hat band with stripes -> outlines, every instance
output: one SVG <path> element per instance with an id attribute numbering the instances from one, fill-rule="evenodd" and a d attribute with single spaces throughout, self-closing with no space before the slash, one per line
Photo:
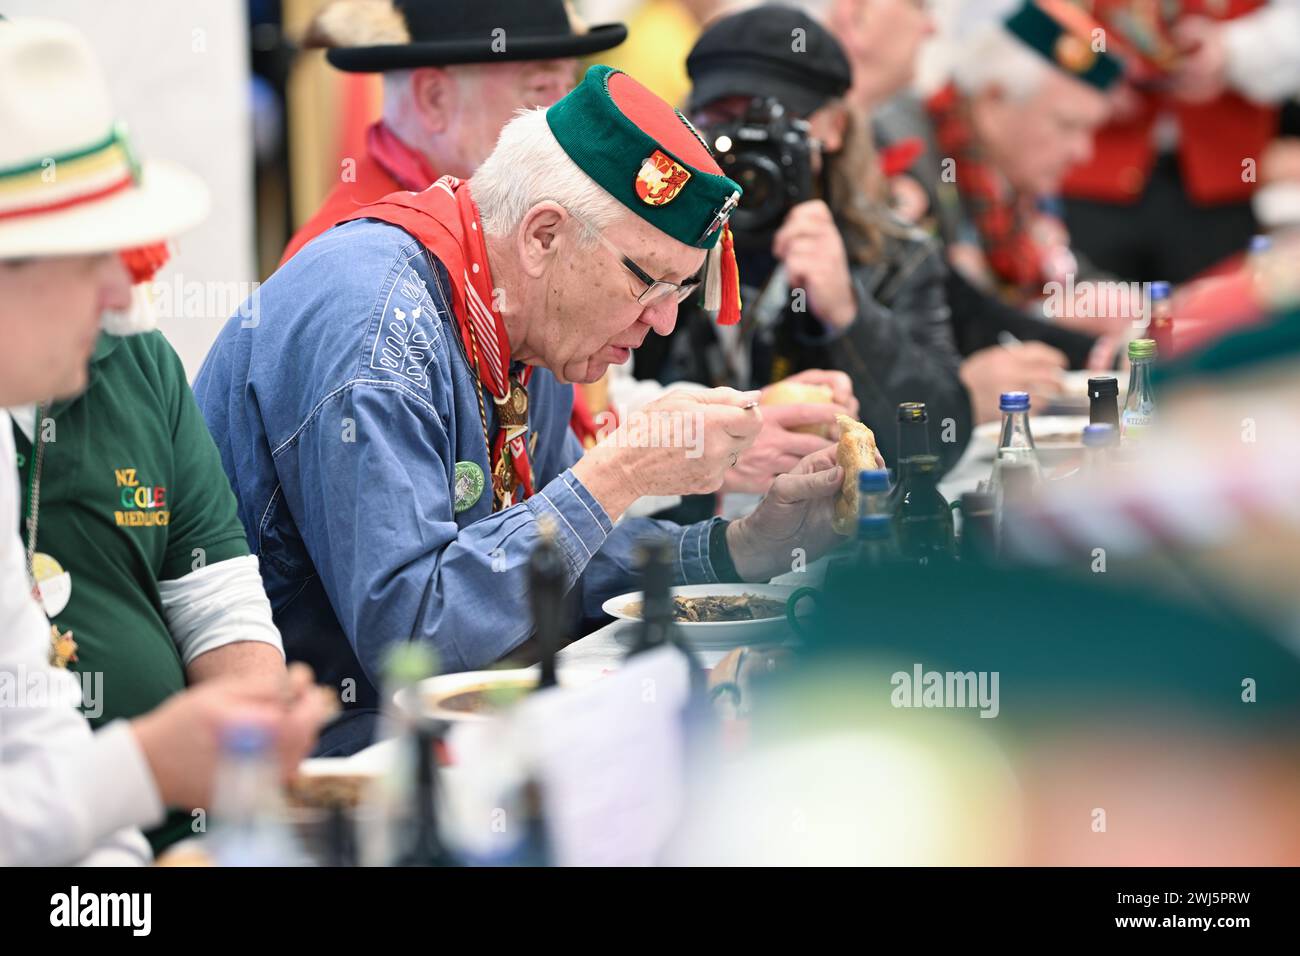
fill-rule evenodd
<path id="1" fill-rule="evenodd" d="M 0 170 L 0 220 L 57 212 L 81 204 L 101 199 L 139 183 L 140 166 L 128 143 L 124 125 L 116 123 L 106 138 L 87 147 L 60 155 L 45 157 L 30 163 Z"/>

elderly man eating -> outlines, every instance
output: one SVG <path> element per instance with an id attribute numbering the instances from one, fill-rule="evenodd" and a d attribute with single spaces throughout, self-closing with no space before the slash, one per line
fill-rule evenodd
<path id="1" fill-rule="evenodd" d="M 511 652 L 531 635 L 524 570 L 544 520 L 553 526 L 584 613 L 594 615 L 603 599 L 633 586 L 633 545 L 647 533 L 672 536 L 678 583 L 767 579 L 790 568 L 795 548 L 812 558 L 832 544 L 831 500 L 843 476 L 829 448 L 805 459 L 745 519 L 683 525 L 620 517 L 642 495 L 711 492 L 762 427 L 756 395 L 725 389 L 666 394 L 584 454 L 567 427 L 574 382 L 593 382 L 612 363 L 623 363 L 650 333 L 669 333 L 680 301 L 697 291 L 706 272 L 723 321 L 738 320 L 737 279 L 727 220 L 741 194 L 680 114 L 624 73 L 594 66 L 575 90 L 547 110 L 524 113 L 505 127 L 496 149 L 468 182 L 446 177 L 419 194 L 394 193 L 311 242 L 261 288 L 253 319 L 232 318 L 219 336 L 194 386 L 233 485 L 289 657 L 313 662 L 322 680 L 339 687 L 345 715 L 322 736 L 321 752 L 349 752 L 371 740 L 378 704 L 378 667 L 383 650 L 395 641 L 427 641 L 450 671 L 485 666 Z M 682 441 L 647 441 L 646 421 L 682 422 Z"/>

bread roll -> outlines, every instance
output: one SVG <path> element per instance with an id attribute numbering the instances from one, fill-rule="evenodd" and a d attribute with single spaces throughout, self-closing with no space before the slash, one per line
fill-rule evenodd
<path id="1" fill-rule="evenodd" d="M 840 437 L 837 450 L 837 462 L 844 470 L 843 482 L 834 503 L 833 529 L 840 535 L 850 536 L 855 533 L 859 508 L 858 475 L 861 470 L 878 468 L 876 443 L 872 429 L 846 415 L 837 415 L 837 424 L 840 430 Z"/>
<path id="2" fill-rule="evenodd" d="M 764 391 L 760 404 L 765 405 L 828 404 L 833 401 L 833 392 L 830 386 L 784 380 L 773 385 Z M 792 427 L 792 431 L 829 437 L 829 425 L 810 424 Z"/>

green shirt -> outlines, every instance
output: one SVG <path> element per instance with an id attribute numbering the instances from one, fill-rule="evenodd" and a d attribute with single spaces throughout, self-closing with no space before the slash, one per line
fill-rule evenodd
<path id="1" fill-rule="evenodd" d="M 45 441 L 38 511 L 37 552 L 54 558 L 71 579 L 66 606 L 51 619 L 62 630 L 72 630 L 77 646 L 76 672 L 102 675 L 99 696 L 102 713 L 86 712 L 92 726 L 147 713 L 186 685 L 184 666 L 163 617 L 158 582 L 180 578 L 203 566 L 249 553 L 232 492 L 177 355 L 159 332 L 124 338 L 102 335 L 92 359 L 88 388 L 79 398 L 43 407 L 34 434 Z M 14 433 L 26 515 L 29 511 L 34 446 L 15 425 Z M 189 813 L 175 813 L 149 836 L 156 851 L 189 834 Z"/>

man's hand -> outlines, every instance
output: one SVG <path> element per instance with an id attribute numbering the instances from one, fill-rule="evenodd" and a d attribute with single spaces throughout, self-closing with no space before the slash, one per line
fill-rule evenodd
<path id="1" fill-rule="evenodd" d="M 156 709 L 132 721 L 132 729 L 147 760 L 164 804 L 176 807 L 205 807 L 211 798 L 214 775 L 221 756 L 223 730 L 234 723 L 254 723 L 267 727 L 274 737 L 284 777 L 290 776 L 313 746 L 319 726 L 338 708 L 328 690 L 313 686 L 311 670 L 302 664 L 293 664 L 285 681 L 276 688 L 247 686 L 230 679 L 214 679 L 175 695 Z"/>
<path id="2" fill-rule="evenodd" d="M 763 417 L 757 406 L 760 392 L 743 393 L 726 387 L 697 391 L 672 391 L 631 414 L 574 465 L 573 471 L 614 521 L 641 496 L 713 493 L 721 487 L 727 470 L 737 464 L 741 454 L 753 444 L 762 426 Z"/>
<path id="3" fill-rule="evenodd" d="M 859 411 L 859 404 L 854 392 L 852 380 L 849 375 L 841 371 L 820 369 L 808 369 L 786 377 L 781 381 L 826 386 L 831 389 L 833 402 L 841 407 L 840 412 L 856 419 Z M 761 390 L 765 393 L 775 385 L 770 385 Z"/>
<path id="4" fill-rule="evenodd" d="M 1030 341 L 1019 345 L 990 347 L 975 352 L 963 361 L 960 368 L 960 378 L 970 394 L 975 424 L 998 420 L 1000 416 L 999 401 L 1002 391 L 1029 391 L 1032 407 L 1043 408 L 1048 400 L 1060 394 L 1063 388 L 1063 372 L 1069 363 L 1066 356 L 1058 350 L 1039 342 Z"/>
<path id="5" fill-rule="evenodd" d="M 792 431 L 796 427 L 812 425 L 835 427 L 835 413 L 847 414 L 843 407 L 831 404 L 770 405 L 764 408 L 762 427 L 753 445 L 741 455 L 736 466 L 727 471 L 721 491 L 762 494 L 768 491 L 776 477 L 794 470 L 803 458 L 832 445 L 831 440 L 820 435 Z"/>
<path id="6" fill-rule="evenodd" d="M 857 304 L 852 285 L 847 256 L 843 241 L 829 208 L 823 200 L 812 200 L 793 206 L 773 240 L 772 254 L 785 265 L 791 289 L 805 289 L 810 311 L 826 327 L 836 330 L 846 328 L 857 316 Z"/>
<path id="7" fill-rule="evenodd" d="M 837 437 L 836 415 L 843 414 L 856 418 L 859 404 L 853 393 L 851 378 L 840 371 L 811 369 L 790 376 L 782 381 L 825 386 L 831 390 L 832 402 L 815 404 L 764 405 L 762 427 L 753 445 L 741 455 L 736 466 L 728 470 L 721 491 L 760 494 L 766 493 L 777 476 L 793 470 L 803 458 L 826 447 Z M 765 394 L 776 386 L 770 385 L 761 390 Z"/>
<path id="8" fill-rule="evenodd" d="M 1221 23 L 1204 17 L 1188 16 L 1174 24 L 1171 34 L 1180 51 L 1181 55 L 1172 73 L 1172 90 L 1177 97 L 1188 102 L 1205 102 L 1215 99 L 1225 91 L 1227 83 L 1227 49 Z"/>
<path id="9" fill-rule="evenodd" d="M 828 447 L 802 460 L 794 470 L 775 479 L 769 492 L 752 513 L 727 526 L 727 542 L 736 570 L 745 581 L 764 581 L 791 570 L 793 548 L 802 548 L 809 559 L 814 559 L 844 540 L 832 529 L 833 501 L 843 479 L 843 469 L 836 464 L 836 448 Z"/>

